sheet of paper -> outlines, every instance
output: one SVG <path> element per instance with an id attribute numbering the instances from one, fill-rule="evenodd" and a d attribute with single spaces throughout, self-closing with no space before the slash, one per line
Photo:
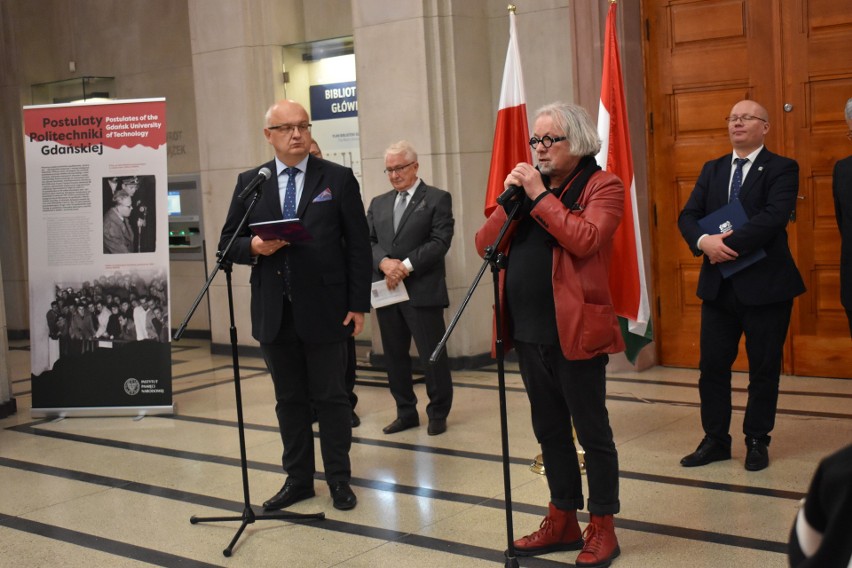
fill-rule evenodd
<path id="1" fill-rule="evenodd" d="M 404 284 L 401 280 L 394 290 L 389 289 L 385 280 L 381 280 L 372 283 L 371 294 L 371 304 L 373 308 L 379 308 L 409 300 L 409 297 Z"/>

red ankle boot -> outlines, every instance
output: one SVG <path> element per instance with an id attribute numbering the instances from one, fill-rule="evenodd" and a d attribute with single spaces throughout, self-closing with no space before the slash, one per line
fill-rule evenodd
<path id="1" fill-rule="evenodd" d="M 615 533 L 612 515 L 593 515 L 583 534 L 585 545 L 576 560 L 576 566 L 584 568 L 605 568 L 610 566 L 612 561 L 619 555 L 620 551 Z"/>
<path id="2" fill-rule="evenodd" d="M 513 542 L 517 556 L 531 556 L 558 551 L 579 550 L 584 545 L 575 510 L 561 510 L 549 503 L 549 513 L 541 523 L 539 530 Z"/>

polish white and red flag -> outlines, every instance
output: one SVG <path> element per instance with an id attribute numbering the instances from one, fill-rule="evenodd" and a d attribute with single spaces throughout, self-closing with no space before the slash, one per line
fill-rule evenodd
<path id="1" fill-rule="evenodd" d="M 624 92 L 616 30 L 616 4 L 611 0 L 606 24 L 600 107 L 598 118 L 598 132 L 603 144 L 596 160 L 601 168 L 616 175 L 622 180 L 625 189 L 624 216 L 615 234 L 610 274 L 610 288 L 616 313 L 619 317 L 627 349 L 625 353 L 630 363 L 635 363 L 639 351 L 653 339 L 649 301 L 637 205 L 636 188 L 629 134 L 627 111 Z"/>
<path id="2" fill-rule="evenodd" d="M 511 170 L 520 162 L 533 163 L 529 143 L 529 134 L 523 78 L 517 41 L 514 10 L 509 12 L 509 42 L 504 70 L 494 138 L 484 211 L 487 218 L 497 205 L 496 200 L 504 190 L 503 183 Z"/>

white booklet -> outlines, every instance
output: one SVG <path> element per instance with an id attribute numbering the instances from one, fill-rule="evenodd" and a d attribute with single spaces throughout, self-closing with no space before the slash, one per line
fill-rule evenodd
<path id="1" fill-rule="evenodd" d="M 409 297 L 403 281 L 399 282 L 395 289 L 391 290 L 388 288 L 386 280 L 383 279 L 372 283 L 371 294 L 371 304 L 373 308 L 379 308 L 409 300 Z"/>

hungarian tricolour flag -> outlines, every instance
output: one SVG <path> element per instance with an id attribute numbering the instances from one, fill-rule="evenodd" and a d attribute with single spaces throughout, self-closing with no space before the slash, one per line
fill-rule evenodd
<path id="1" fill-rule="evenodd" d="M 520 57 L 516 39 L 515 12 L 509 11 L 509 44 L 504 69 L 499 106 L 494 137 L 484 212 L 488 217 L 496 206 L 496 200 L 504 190 L 503 183 L 511 170 L 520 162 L 532 163 L 531 151 L 529 145 L 529 133 Z"/>
<path id="2" fill-rule="evenodd" d="M 621 179 L 625 187 L 624 216 L 615 234 L 610 276 L 610 287 L 616 312 L 619 317 L 624 338 L 627 346 L 626 357 L 634 364 L 639 351 L 653 339 L 650 317 L 650 310 L 639 223 L 634 175 L 627 116 L 616 31 L 616 4 L 611 2 L 607 16 L 600 106 L 598 120 L 598 131 L 602 141 L 601 150 L 597 157 L 598 164 L 605 170 L 615 174 Z"/>

